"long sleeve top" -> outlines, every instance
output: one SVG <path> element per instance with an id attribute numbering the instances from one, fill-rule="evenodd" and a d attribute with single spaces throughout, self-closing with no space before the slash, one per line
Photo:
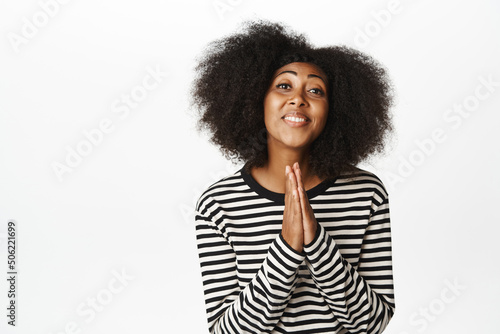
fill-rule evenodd
<path id="1" fill-rule="evenodd" d="M 326 180 L 306 192 L 318 224 L 315 239 L 299 253 L 286 243 L 281 234 L 285 196 L 262 187 L 243 167 L 236 172 L 221 179 L 208 187 L 198 199 L 195 210 L 196 235 L 209 331 L 215 333 L 382 333 L 395 311 L 392 268 L 390 223 L 388 195 L 380 179 L 372 173 L 364 170 L 332 180 Z"/>

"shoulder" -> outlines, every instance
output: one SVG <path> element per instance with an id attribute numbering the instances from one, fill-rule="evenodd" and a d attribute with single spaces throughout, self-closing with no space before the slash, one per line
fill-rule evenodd
<path id="1" fill-rule="evenodd" d="M 210 209 L 210 208 L 215 206 L 219 200 L 221 200 L 239 190 L 244 186 L 244 181 L 241 172 L 241 168 L 234 172 L 221 178 L 205 187 L 198 199 L 195 207 L 196 211 L 200 212 L 208 210 L 213 212 L 214 208 Z"/>
<path id="2" fill-rule="evenodd" d="M 367 190 L 370 189 L 382 199 L 388 198 L 388 193 L 381 179 L 374 173 L 367 170 L 362 169 L 356 166 L 354 171 L 342 174 L 337 178 L 337 185 L 344 185 L 347 187 L 360 188 L 360 187 Z"/>

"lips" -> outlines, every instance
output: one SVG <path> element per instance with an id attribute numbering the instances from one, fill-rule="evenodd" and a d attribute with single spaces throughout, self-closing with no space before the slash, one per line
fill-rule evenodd
<path id="1" fill-rule="evenodd" d="M 306 116 L 300 113 L 296 112 L 292 112 L 285 114 L 282 118 L 282 120 L 288 125 L 292 127 L 302 127 L 307 125 L 311 122 L 310 121 Z"/>
<path id="2" fill-rule="evenodd" d="M 283 119 L 288 116 L 299 118 L 303 118 L 304 119 L 308 122 L 310 121 L 308 117 L 305 115 L 299 112 L 293 111 L 294 112 L 289 112 L 285 114 L 282 118 Z"/>

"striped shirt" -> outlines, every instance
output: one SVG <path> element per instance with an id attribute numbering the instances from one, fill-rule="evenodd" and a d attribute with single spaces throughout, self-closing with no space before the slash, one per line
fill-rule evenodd
<path id="1" fill-rule="evenodd" d="M 390 225 L 388 195 L 382 181 L 371 172 L 361 170 L 348 176 L 342 175 L 333 180 L 326 180 L 306 192 L 318 223 L 317 234 L 312 242 L 304 247 L 301 254 L 286 243 L 281 234 L 284 206 L 284 194 L 273 192 L 263 187 L 243 168 L 207 187 L 197 201 L 195 210 L 196 234 L 208 323 L 209 333 L 383 333 L 395 310 L 393 284 Z"/>

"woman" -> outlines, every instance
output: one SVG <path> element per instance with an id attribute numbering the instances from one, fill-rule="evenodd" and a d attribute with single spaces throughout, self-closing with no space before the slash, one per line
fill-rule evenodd
<path id="1" fill-rule="evenodd" d="M 211 140 L 229 158 L 235 158 L 246 163 L 240 170 L 212 184 L 199 198 L 195 212 L 197 239 L 209 329 L 210 333 L 382 333 L 395 311 L 394 303 L 388 194 L 378 176 L 354 166 L 371 154 L 382 150 L 385 137 L 391 130 L 389 111 L 392 100 L 391 89 L 385 70 L 373 59 L 355 50 L 344 47 L 313 48 L 302 35 L 287 31 L 280 23 L 251 22 L 245 25 L 243 31 L 214 42 L 208 48 L 196 69 L 199 75 L 193 87 L 194 104 L 201 110 L 199 126 L 212 132 Z"/>

